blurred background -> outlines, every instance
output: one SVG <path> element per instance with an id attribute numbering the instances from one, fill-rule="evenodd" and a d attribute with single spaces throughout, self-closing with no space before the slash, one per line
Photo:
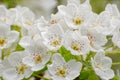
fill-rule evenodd
<path id="1" fill-rule="evenodd" d="M 21 6 L 25 6 L 28 7 L 35 13 L 36 17 L 40 17 L 42 14 L 45 18 L 49 19 L 50 18 L 50 14 L 53 13 L 57 12 L 57 5 L 64 4 L 66 4 L 67 0 L 0 0 L 0 4 L 3 4 L 7 6 L 7 8 L 11 8 L 19 5 Z M 104 9 L 106 5 L 106 4 L 111 3 L 117 4 L 117 5 L 120 11 L 120 0 L 90 0 L 90 2 L 92 6 L 94 12 L 99 13 L 104 10 Z M 80 0 L 83 2 L 84 2 L 84 0 Z"/>
<path id="2" fill-rule="evenodd" d="M 61 4 L 66 4 L 67 0 L 0 0 L 0 4 L 2 5 L 6 5 L 7 8 L 13 8 L 17 6 L 24 6 L 30 8 L 35 14 L 38 19 L 40 16 L 43 16 L 47 19 L 51 18 L 50 17 L 51 12 L 52 13 L 56 13 L 57 11 L 57 6 Z M 90 3 L 92 7 L 93 11 L 99 14 L 102 10 L 103 11 L 106 5 L 107 4 L 109 3 L 116 4 L 118 7 L 120 11 L 120 0 L 90 0 Z M 113 62 L 120 62 L 120 55 L 109 55 L 111 58 L 112 56 Z M 119 69 L 120 71 L 120 65 L 116 65 L 112 66 L 112 67 L 119 76 L 120 76 Z M 80 0 L 83 2 L 84 2 L 84 0 Z"/>

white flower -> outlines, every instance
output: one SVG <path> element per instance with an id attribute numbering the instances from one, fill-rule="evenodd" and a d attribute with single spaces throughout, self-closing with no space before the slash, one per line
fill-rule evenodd
<path id="1" fill-rule="evenodd" d="M 59 12 L 55 13 L 57 14 L 51 14 L 51 18 L 49 22 L 49 25 L 60 24 L 64 31 L 65 31 L 70 27 L 67 27 L 67 25 L 65 21 L 64 16 Z"/>
<path id="2" fill-rule="evenodd" d="M 12 46 L 13 44 L 14 43 L 18 41 L 19 37 L 19 33 L 16 31 L 12 31 L 10 30 L 10 26 L 5 24 L 0 24 L 0 49 L 8 48 Z"/>
<path id="3" fill-rule="evenodd" d="M 112 41 L 116 46 L 120 47 L 120 25 L 119 27 L 120 23 L 120 19 L 116 21 L 115 20 L 115 25 L 113 25 L 117 27 L 116 28 L 113 33 Z"/>
<path id="4" fill-rule="evenodd" d="M 26 28 L 32 27 L 34 23 L 35 19 L 35 15 L 34 14 L 30 9 L 26 8 L 26 10 L 25 10 L 20 14 L 22 14 L 21 18 L 22 17 L 21 21 L 22 21 L 23 26 Z"/>
<path id="5" fill-rule="evenodd" d="M 42 40 L 38 39 L 38 41 L 37 39 L 35 43 L 34 40 L 31 45 L 30 43 L 29 47 L 28 45 L 25 51 L 25 54 L 27 54 L 27 56 L 23 58 L 23 63 L 29 66 L 30 66 L 32 71 L 37 71 L 43 69 L 48 61 L 49 61 L 51 55 L 49 54 L 51 53 L 47 53 L 47 48 L 46 47 L 42 42 Z"/>
<path id="6" fill-rule="evenodd" d="M 72 2 L 68 2 L 70 3 L 66 6 L 62 6 L 64 5 L 58 6 L 58 8 L 59 12 L 64 15 L 65 23 L 66 21 L 67 26 L 73 29 L 78 29 L 83 25 L 89 22 L 89 21 L 92 17 L 93 14 L 90 6 L 85 4 L 89 4 L 89 2 L 88 0 L 86 1 L 82 4 L 77 5 L 79 4 L 74 4 L 74 0 L 72 4 Z"/>
<path id="7" fill-rule="evenodd" d="M 32 26 L 34 22 L 35 18 L 35 15 L 34 14 L 29 8 L 25 7 L 18 6 L 15 8 L 9 9 L 15 12 L 14 14 L 16 14 L 16 23 L 15 24 L 19 25 L 19 26 L 27 28 L 28 26 Z"/>
<path id="8" fill-rule="evenodd" d="M 5 60 L 0 61 L 0 76 L 3 76 L 4 71 L 7 69 L 12 67 L 7 58 L 3 59 Z"/>
<path id="9" fill-rule="evenodd" d="M 87 36 L 89 40 L 91 48 L 93 48 L 90 50 L 97 50 L 102 48 L 102 46 L 104 46 L 107 42 L 106 35 L 103 34 L 98 32 L 95 28 L 89 27 L 89 25 L 85 25 L 87 26 L 83 26 L 80 31 L 82 35 Z"/>
<path id="10" fill-rule="evenodd" d="M 97 53 L 96 54 L 94 58 L 95 59 L 90 60 L 92 61 L 92 66 L 95 72 L 101 79 L 108 80 L 113 78 L 114 77 L 114 73 L 112 69 L 111 68 L 112 62 L 111 58 L 110 58 L 106 56 L 105 56 L 103 51 L 101 51 Z"/>
<path id="11" fill-rule="evenodd" d="M 32 33 L 35 34 L 35 32 L 38 32 L 36 28 L 37 28 L 35 24 L 36 19 L 35 21 L 35 15 L 34 14 L 29 8 L 25 7 L 26 8 L 22 7 L 20 8 L 23 8 L 23 11 L 19 13 L 21 14 L 17 15 L 20 16 L 21 26 L 22 29 L 21 30 L 23 36 L 26 35 L 24 36 L 29 35 Z M 18 12 L 19 12 L 19 11 L 18 10 Z M 26 33 L 26 34 L 25 35 L 25 33 Z"/>
<path id="12" fill-rule="evenodd" d="M 120 13 L 118 9 L 116 4 L 107 4 L 105 8 L 105 11 L 108 11 L 111 15 L 111 17 L 120 17 Z"/>
<path id="13" fill-rule="evenodd" d="M 11 64 L 12 67 L 10 68 L 8 68 L 4 71 L 3 76 L 5 79 L 6 80 L 20 80 L 24 78 L 28 78 L 33 72 L 34 71 L 31 71 L 30 67 L 26 65 L 22 62 L 23 57 L 27 56 L 22 52 L 15 52 L 11 54 L 8 59 L 10 64 Z"/>
<path id="14" fill-rule="evenodd" d="M 70 61 L 66 63 L 64 59 L 60 54 L 56 53 L 55 53 L 52 58 L 52 63 L 53 64 L 49 65 L 48 66 L 49 77 L 53 79 L 54 80 L 72 80 L 76 78 L 76 77 L 80 75 L 81 67 L 82 69 L 82 64 L 79 62 L 74 61 L 76 60 L 70 60 Z"/>
<path id="15" fill-rule="evenodd" d="M 118 19 L 120 18 L 119 14 L 120 16 L 120 14 L 118 10 L 117 9 L 116 5 L 112 5 L 108 4 L 105 9 L 105 11 L 101 12 L 98 16 L 98 18 L 97 16 L 95 22 L 94 20 L 94 25 L 92 26 L 96 27 L 97 31 L 100 33 L 107 35 L 111 35 L 114 31 L 115 27 L 116 29 L 116 24 L 114 22 Z"/>
<path id="16" fill-rule="evenodd" d="M 50 26 L 47 31 L 46 31 L 42 33 L 41 33 L 43 37 L 44 41 L 44 43 L 48 48 L 48 49 L 52 50 L 56 50 L 60 48 L 62 45 L 63 40 L 63 36 L 64 32 L 60 25 L 56 24 L 51 26 Z"/>
<path id="17" fill-rule="evenodd" d="M 68 31 L 65 33 L 63 45 L 69 50 L 70 50 L 73 55 L 83 55 L 87 54 L 90 50 L 90 44 L 88 38 L 85 36 L 81 36 L 81 34 L 77 31 Z"/>
<path id="18" fill-rule="evenodd" d="M 35 24 L 40 31 L 45 31 L 48 26 L 48 21 L 46 20 L 45 19 L 42 15 L 40 18 L 41 19 L 36 20 Z"/>
<path id="19" fill-rule="evenodd" d="M 3 23 L 11 25 L 14 21 L 16 17 L 16 15 L 12 9 L 8 10 L 7 9 L 5 6 L 1 5 L 0 8 L 0 23 Z"/>
<path id="20" fill-rule="evenodd" d="M 27 48 L 31 45 L 36 42 L 37 44 L 37 41 L 41 41 L 42 42 L 43 41 L 40 35 L 38 34 L 34 34 L 36 35 L 33 35 L 29 36 L 31 35 L 22 37 L 20 41 L 19 42 L 19 43 L 22 47 L 26 49 Z"/>
<path id="21" fill-rule="evenodd" d="M 30 31 L 32 30 L 34 33 L 38 30 L 34 30 L 37 28 L 35 24 L 35 22 L 36 22 L 34 13 L 28 8 L 26 7 L 22 7 L 18 6 L 15 8 L 13 8 L 9 10 L 10 13 L 15 15 L 16 16 L 10 15 L 13 16 L 15 18 L 13 24 L 11 25 L 16 25 L 20 27 L 21 28 L 21 32 L 22 36 L 30 35 L 32 33 Z"/>
<path id="22" fill-rule="evenodd" d="M 26 36 L 21 39 L 19 44 L 23 47 L 25 48 L 25 52 L 24 52 L 27 56 L 26 55 L 23 59 L 23 63 L 31 67 L 31 70 L 35 71 L 40 70 L 45 67 L 45 65 L 49 60 L 51 55 L 49 54 L 51 53 L 47 53 L 47 47 L 43 44 L 43 40 L 41 38 L 39 34 L 37 34 L 33 36 Z"/>

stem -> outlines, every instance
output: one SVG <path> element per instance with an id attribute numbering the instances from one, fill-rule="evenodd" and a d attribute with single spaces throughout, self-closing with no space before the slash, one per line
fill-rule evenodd
<path id="1" fill-rule="evenodd" d="M 35 75 L 35 74 L 33 75 L 41 79 L 46 80 L 52 80 L 45 77 L 39 75 Z"/>
<path id="2" fill-rule="evenodd" d="M 106 55 L 113 54 L 120 54 L 120 51 L 116 50 L 117 51 L 105 52 Z"/>
<path id="3" fill-rule="evenodd" d="M 108 46 L 107 46 L 103 49 L 106 50 L 114 46 L 115 45 L 110 45 Z"/>
<path id="4" fill-rule="evenodd" d="M 2 50 L 2 54 L 1 59 L 4 60 L 4 52 Z"/>
<path id="5" fill-rule="evenodd" d="M 111 64 L 113 65 L 111 66 L 120 65 L 120 62 L 116 62 Z"/>
<path id="6" fill-rule="evenodd" d="M 76 60 L 79 61 L 83 61 L 83 56 L 81 55 L 79 56 L 75 56 Z"/>

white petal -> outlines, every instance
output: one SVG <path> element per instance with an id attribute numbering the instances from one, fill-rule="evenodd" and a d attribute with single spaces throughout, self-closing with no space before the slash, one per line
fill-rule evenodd
<path id="1" fill-rule="evenodd" d="M 99 64 L 101 63 L 102 57 L 103 59 L 105 57 L 104 53 L 101 53 L 100 52 L 96 53 L 96 55 L 94 57 L 94 61 Z"/>
<path id="2" fill-rule="evenodd" d="M 10 26 L 5 24 L 0 24 L 0 37 L 6 37 L 6 36 L 10 30 Z"/>
<path id="3" fill-rule="evenodd" d="M 46 55 L 43 56 L 43 59 L 42 64 L 45 64 L 50 60 L 51 54 L 47 53 L 49 54 L 45 53 Z"/>
<path id="4" fill-rule="evenodd" d="M 19 32 L 15 31 L 11 31 L 8 35 L 8 39 L 7 37 L 9 43 L 17 42 L 19 38 Z"/>
<path id="5" fill-rule="evenodd" d="M 82 64 L 79 62 L 74 61 L 76 60 L 71 60 L 67 63 L 68 69 L 68 75 L 66 77 L 72 80 L 73 79 L 74 79 L 81 74 L 80 73 L 80 72 L 82 68 Z"/>
<path id="6" fill-rule="evenodd" d="M 35 65 L 33 58 L 32 60 L 33 56 L 27 56 L 23 58 L 22 62 L 27 65 L 32 67 L 33 66 Z"/>
<path id="7" fill-rule="evenodd" d="M 25 75 L 24 73 L 25 78 L 27 78 L 31 76 L 33 72 L 32 70 L 31 72 L 31 68 L 28 68 L 26 71 Z"/>
<path id="8" fill-rule="evenodd" d="M 33 71 L 37 71 L 42 69 L 46 66 L 43 64 L 39 64 L 34 66 L 30 69 Z"/>
<path id="9" fill-rule="evenodd" d="M 101 64 L 104 69 L 109 68 L 112 66 L 112 62 L 111 58 L 107 57 L 104 57 L 101 62 Z"/>
<path id="10" fill-rule="evenodd" d="M 107 80 L 112 79 L 114 77 L 114 73 L 113 70 L 109 69 L 107 70 L 106 70 L 99 69 L 95 70 L 97 75 L 101 77 L 100 78 Z"/>
<path id="11" fill-rule="evenodd" d="M 22 63 L 22 61 L 23 57 L 27 56 L 22 52 L 15 52 L 11 54 L 8 59 L 11 65 L 15 67 L 16 66 L 17 66 Z"/>
<path id="12" fill-rule="evenodd" d="M 55 53 L 52 57 L 52 63 L 57 65 L 60 66 L 64 64 L 65 62 L 64 58 L 58 53 Z"/>
<path id="13" fill-rule="evenodd" d="M 65 60 L 64 59 L 60 54 L 56 53 L 55 53 L 52 58 L 52 64 L 50 65 L 48 65 L 48 69 L 51 75 L 54 75 L 52 76 L 56 75 L 56 72 L 58 69 L 59 68 L 65 64 Z"/>
<path id="14" fill-rule="evenodd" d="M 25 48 L 29 46 L 30 45 L 31 37 L 29 36 L 25 36 L 27 37 L 23 37 L 20 41 L 19 44 L 23 47 Z"/>
<path id="15" fill-rule="evenodd" d="M 17 74 L 15 68 L 12 68 L 5 70 L 3 74 L 3 78 L 5 78 L 5 80 L 16 80 L 17 76 Z"/>

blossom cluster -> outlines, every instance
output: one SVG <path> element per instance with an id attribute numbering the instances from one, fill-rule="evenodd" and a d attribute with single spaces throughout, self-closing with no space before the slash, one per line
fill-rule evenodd
<path id="1" fill-rule="evenodd" d="M 67 5 L 59 5 L 58 8 L 58 12 L 55 14 L 51 14 L 51 18 L 50 20 L 46 20 L 43 16 L 39 18 L 36 18 L 33 12 L 26 7 L 21 7 L 19 6 L 15 8 L 8 9 L 4 6 L 0 5 L 0 75 L 3 80 L 28 80 L 32 77 L 39 77 L 43 80 L 74 80 L 79 77 L 79 80 L 89 80 L 83 77 L 84 73 L 87 74 L 87 78 L 89 78 L 89 73 L 87 72 L 90 72 L 90 76 L 94 74 L 95 76 L 96 74 L 95 79 L 89 79 L 92 80 L 99 80 L 99 78 L 104 80 L 108 80 L 113 78 L 115 76 L 114 72 L 111 68 L 112 64 L 112 61 L 110 57 L 106 56 L 106 52 L 114 50 L 114 47 L 118 48 L 119 50 L 120 46 L 120 14 L 115 4 L 108 4 L 105 9 L 105 10 L 98 14 L 92 11 L 91 4 L 90 6 L 89 0 L 87 0 L 83 3 L 80 2 L 80 0 L 68 0 L 68 1 Z"/>

